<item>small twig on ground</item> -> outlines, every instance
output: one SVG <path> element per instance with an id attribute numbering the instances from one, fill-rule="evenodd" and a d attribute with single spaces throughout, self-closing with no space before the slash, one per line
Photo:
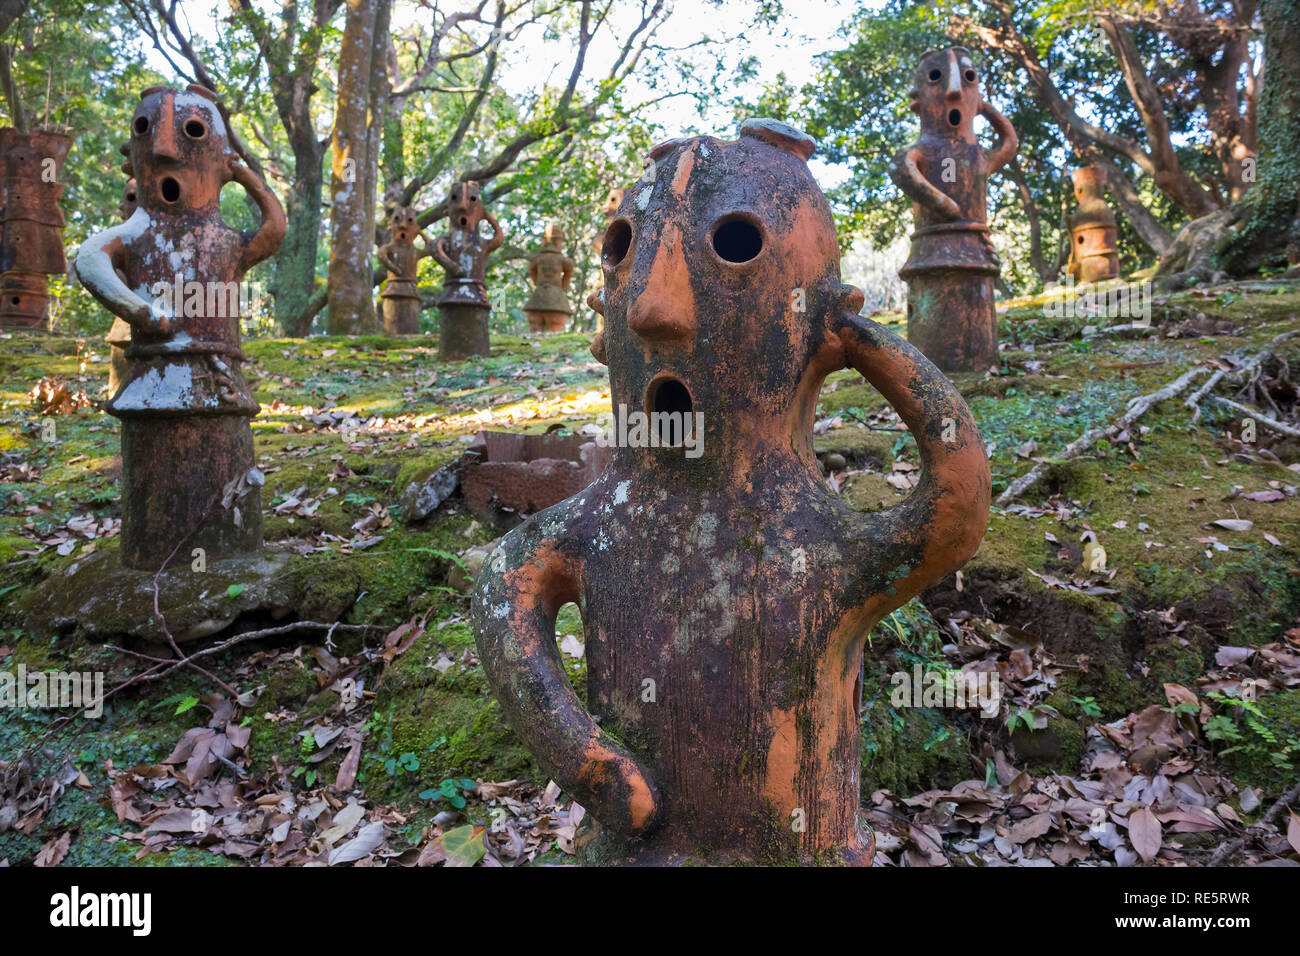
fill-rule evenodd
<path id="1" fill-rule="evenodd" d="M 1287 807 L 1300 796 L 1300 782 L 1299 781 L 1281 796 L 1264 817 L 1247 828 L 1246 833 L 1220 846 L 1210 859 L 1207 865 L 1211 867 L 1218 866 L 1238 853 L 1252 837 L 1258 835 L 1280 815 L 1283 809 Z"/>
<path id="2" fill-rule="evenodd" d="M 1265 414 L 1259 410 L 1232 400 L 1217 396 L 1210 396 L 1213 400 L 1232 409 L 1264 426 L 1282 434 L 1294 437 L 1300 437 L 1300 428 L 1277 420 Z"/>
<path id="3" fill-rule="evenodd" d="M 1087 431 L 1050 460 L 1037 463 L 1029 472 L 1012 482 L 996 500 L 995 505 L 1004 506 L 1013 501 L 1041 479 L 1050 465 L 1074 459 L 1092 447 L 1101 439 L 1128 428 L 1154 406 L 1176 396 L 1186 389 L 1197 376 L 1205 374 L 1210 370 L 1203 368 L 1195 368 L 1185 373 L 1157 391 L 1138 397 L 1131 401 L 1118 423 L 1099 426 Z"/>
<path id="4" fill-rule="evenodd" d="M 1274 348 L 1283 342 L 1299 334 L 1300 330 L 1293 330 L 1277 335 L 1259 352 L 1249 358 L 1237 369 L 1230 373 L 1238 377 L 1258 367 L 1267 356 L 1271 355 Z M 1200 401 L 1228 374 L 1228 370 L 1220 369 L 1215 371 L 1207 381 L 1185 400 L 1184 405 L 1193 410 L 1192 422 L 1198 424 L 1201 412 Z"/>
<path id="5" fill-rule="evenodd" d="M 358 625 L 303 621 L 245 632 L 231 637 L 217 644 L 205 648 L 178 660 L 157 658 L 111 645 L 106 645 L 116 650 L 122 650 L 129 654 L 170 665 L 158 673 L 138 678 L 142 681 L 152 681 L 162 679 L 182 666 L 194 666 L 193 661 L 197 658 L 213 655 L 244 642 L 276 636 L 299 630 L 308 629 L 326 630 L 331 633 L 337 629 L 348 631 L 365 631 L 372 630 L 385 631 L 391 629 L 383 625 Z"/>

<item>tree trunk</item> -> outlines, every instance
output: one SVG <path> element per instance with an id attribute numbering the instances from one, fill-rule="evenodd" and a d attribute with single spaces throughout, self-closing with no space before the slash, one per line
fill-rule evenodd
<path id="1" fill-rule="evenodd" d="M 1245 215 L 1240 226 L 1221 244 L 1220 266 L 1231 275 L 1244 275 L 1266 266 L 1300 262 L 1300 222 L 1297 218 L 1300 202 L 1300 57 L 1294 52 L 1300 49 L 1300 13 L 1294 0 L 1262 0 L 1259 7 L 1264 26 L 1265 68 L 1259 103 L 1257 182 L 1243 200 Z"/>
<path id="2" fill-rule="evenodd" d="M 1143 203 L 1131 181 L 1117 164 L 1097 153 L 1093 153 L 1090 161 L 1106 168 L 1107 185 L 1111 195 L 1139 237 L 1157 257 L 1166 254 L 1173 242 L 1173 235 Z"/>
<path id="3" fill-rule="evenodd" d="M 320 151 L 314 151 L 314 160 L 308 157 L 296 158 L 294 179 L 287 198 L 287 231 L 278 254 L 272 287 L 276 309 L 276 321 L 281 334 L 302 337 L 310 331 L 310 317 L 304 329 L 299 321 L 314 293 L 318 244 L 322 219 L 321 200 L 323 181 Z"/>
<path id="4" fill-rule="evenodd" d="M 332 208 L 329 271 L 328 328 L 331 335 L 377 333 L 379 326 L 371 291 L 371 258 L 374 235 L 374 179 L 377 171 L 371 161 L 374 109 L 372 64 L 376 46 L 376 27 L 386 0 L 346 0 L 347 11 L 339 55 L 337 108 L 332 146 Z"/>
<path id="5" fill-rule="evenodd" d="M 1013 159 L 1004 170 L 1006 176 L 1015 185 L 1028 221 L 1030 232 L 1030 254 L 1031 264 L 1035 272 L 1044 283 L 1054 281 L 1058 275 L 1054 265 L 1046 261 L 1043 249 L 1040 211 L 1029 188 L 1023 169 L 1018 160 Z"/>
<path id="6" fill-rule="evenodd" d="M 0 35 L 3 35 L 16 19 L 20 17 L 29 4 L 30 0 L 0 0 Z"/>
<path id="7" fill-rule="evenodd" d="M 1145 70 L 1130 31 L 1115 20 L 1098 15 L 1097 22 L 1110 45 L 1145 128 L 1156 185 L 1190 216 L 1197 217 L 1209 214 L 1219 207 L 1211 193 L 1181 167 L 1171 137 L 1162 96 Z"/>
<path id="8" fill-rule="evenodd" d="M 8 46 L 0 44 L 0 83 L 9 108 L 13 128 L 19 133 L 28 133 L 28 125 L 18 89 L 12 71 L 10 51 Z"/>

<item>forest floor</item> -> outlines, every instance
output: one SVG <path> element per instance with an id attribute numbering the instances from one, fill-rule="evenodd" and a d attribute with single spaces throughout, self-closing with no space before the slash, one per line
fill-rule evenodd
<path id="1" fill-rule="evenodd" d="M 263 487 L 265 554 L 253 562 L 191 562 L 185 549 L 161 575 L 124 573 L 114 561 L 120 524 L 118 424 L 93 407 L 105 388 L 108 353 L 102 339 L 14 333 L 0 338 L 0 673 L 102 673 L 108 699 L 100 716 L 9 704 L 0 707 L 0 864 L 508 865 L 569 862 L 584 811 L 546 779 L 504 723 L 478 663 L 468 622 L 467 565 L 509 522 L 473 516 L 456 493 L 418 521 L 412 491 L 459 457 L 478 430 L 581 429 L 609 409 L 607 378 L 580 335 L 494 337 L 491 358 L 444 365 L 429 337 L 247 341 L 247 372 L 263 411 L 252 423 Z M 1117 332 L 1095 317 L 1048 318 L 1041 299 L 1011 302 L 1001 316 L 1002 364 L 990 373 L 954 376 L 989 446 L 995 497 L 1036 466 L 1043 477 L 992 512 L 983 546 L 963 570 L 884 620 L 871 636 L 864 689 L 862 814 L 877 835 L 878 865 L 1201 865 L 1211 863 L 1298 865 L 1300 818 L 1276 803 L 1300 778 L 1300 441 L 1263 424 L 1263 416 L 1300 428 L 1300 337 L 1275 339 L 1300 328 L 1300 283 L 1272 279 L 1154 297 L 1152 329 Z M 835 373 L 823 388 L 815 439 L 831 492 L 868 511 L 900 502 L 917 478 L 916 447 L 890 408 L 855 372 Z M 891 674 L 996 672 L 1002 695 L 996 718 L 961 708 L 891 706 Z M 572 604 L 562 609 L 555 632 L 579 694 L 585 686 L 582 622 Z M 1182 392 L 1124 425 L 1128 403 L 1201 369 Z M 1074 458 L 1062 450 L 1096 427 L 1111 429 Z M 1218 370 L 1225 373 L 1193 411 L 1183 403 Z M 1261 409 L 1252 423 L 1220 398 Z M 159 663 L 216 647 L 180 666 Z"/>

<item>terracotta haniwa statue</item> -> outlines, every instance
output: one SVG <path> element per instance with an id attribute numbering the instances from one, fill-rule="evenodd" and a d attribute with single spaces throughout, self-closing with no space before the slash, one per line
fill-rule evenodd
<path id="1" fill-rule="evenodd" d="M 624 197 L 625 187 L 616 187 L 611 189 L 607 195 L 602 211 L 608 223 L 615 217 Z M 595 237 L 592 244 L 594 251 L 599 258 L 602 250 L 604 239 L 604 231 Z"/>
<path id="2" fill-rule="evenodd" d="M 240 369 L 240 283 L 247 269 L 276 252 L 287 225 L 277 197 L 233 154 L 214 92 L 193 84 L 184 91 L 161 86 L 145 89 L 131 120 L 131 140 L 122 149 L 129 158 L 123 169 L 137 181 L 137 207 L 128 220 L 85 241 L 76 258 L 79 281 L 110 311 L 132 326 L 126 376 L 105 410 L 122 420 L 123 490 L 122 560 L 127 567 L 156 571 L 179 547 L 204 549 L 208 561 L 258 549 L 261 543 L 260 471 L 255 467 L 250 419 L 260 410 Z M 232 180 L 245 188 L 261 209 L 262 225 L 246 234 L 228 227 L 219 214 L 221 187 Z"/>
<path id="3" fill-rule="evenodd" d="M 110 365 L 108 387 L 108 393 L 110 397 L 116 393 L 126 375 L 128 367 L 125 353 L 131 342 L 131 325 L 120 317 L 115 316 L 106 339 L 110 347 Z M 131 178 L 126 182 L 118 209 L 119 216 L 124 222 L 130 219 L 138 205 L 135 179 Z"/>
<path id="4" fill-rule="evenodd" d="M 442 295 L 438 301 L 440 316 L 439 345 L 440 357 L 446 360 L 462 359 L 470 355 L 488 355 L 490 306 L 485 283 L 486 257 L 504 243 L 504 233 L 494 216 L 485 209 L 478 182 L 466 181 L 453 186 L 449 199 L 449 230 L 434 243 L 431 254 L 446 272 Z M 480 235 L 479 224 L 485 221 L 493 228 L 491 239 Z"/>
<path id="5" fill-rule="evenodd" d="M 914 347 L 859 314 L 864 294 L 840 280 L 839 251 L 830 207 L 806 165 L 815 143 L 795 128 L 772 120 L 748 120 L 735 142 L 706 137 L 672 140 L 654 147 L 654 175 L 629 188 L 603 243 L 604 329 L 592 351 L 608 365 L 613 406 L 692 421 L 698 442 L 624 441 L 606 470 L 582 492 L 536 515 L 507 535 L 487 558 L 477 581 L 472 616 L 480 658 L 507 718 L 547 770 L 598 822 L 579 842 L 590 862 L 785 861 L 870 864 L 874 843 L 859 819 L 861 671 L 866 636 L 876 621 L 965 562 L 983 539 L 991 480 L 980 436 L 958 391 Z M 848 367 L 859 371 L 896 409 L 918 442 L 923 477 L 911 497 L 887 512 L 856 512 L 825 486 L 811 436 L 819 390 L 827 374 Z M 575 601 L 583 616 L 588 664 L 588 707 L 573 692 L 554 637 L 557 610 Z"/>
<path id="6" fill-rule="evenodd" d="M 908 285 L 908 340 L 944 371 L 981 371 L 997 363 L 997 331 L 993 283 L 1001 268 L 989 238 L 986 209 L 988 176 L 1012 160 L 1018 147 L 1018 138 L 1008 119 L 982 99 L 975 67 L 966 48 L 956 47 L 924 53 L 919 64 L 912 93 L 912 108 L 921 118 L 919 141 L 897 154 L 890 169 L 891 178 L 914 203 L 915 228 L 909 258 L 899 273 Z M 992 153 L 980 147 L 973 122 L 979 114 L 989 121 L 1000 139 Z"/>
<path id="7" fill-rule="evenodd" d="M 72 143 L 69 136 L 42 129 L 21 133 L 12 128 L 0 129 L 0 160 L 3 180 L 0 191 L 0 326 L 15 328 L 38 328 L 44 325 L 48 310 L 47 275 L 62 275 L 66 269 L 61 233 L 64 218 L 58 204 L 62 194 L 61 169 Z"/>
<path id="8" fill-rule="evenodd" d="M 624 197 L 625 191 L 624 187 L 616 187 L 611 189 L 607 195 L 605 205 L 602 210 L 608 223 L 613 220 Z M 603 232 L 593 240 L 593 248 L 598 258 L 601 254 L 604 238 Z M 593 284 L 593 294 L 598 300 L 603 286 L 603 277 L 598 275 Z M 598 334 L 603 328 L 603 318 L 597 310 L 597 330 Z"/>
<path id="9" fill-rule="evenodd" d="M 1102 197 L 1106 182 L 1105 169 L 1098 166 L 1088 166 L 1071 172 L 1078 207 L 1069 221 L 1072 242 L 1067 271 L 1079 283 L 1098 282 L 1119 277 L 1120 271 L 1117 253 L 1117 226 L 1115 216 Z"/>
<path id="10" fill-rule="evenodd" d="M 396 207 L 389 213 L 388 227 L 393 239 L 379 250 L 380 263 L 389 271 L 381 296 L 384 333 L 391 335 L 407 335 L 419 333 L 420 302 L 417 281 L 419 260 L 432 254 L 432 242 L 419 228 L 416 211 L 410 207 Z M 417 236 L 424 242 L 423 248 L 417 248 L 414 243 Z"/>
<path id="11" fill-rule="evenodd" d="M 563 251 L 563 229 L 558 223 L 552 222 L 547 225 L 541 250 L 529 260 L 529 276 L 535 287 L 534 292 L 523 307 L 531 331 L 564 332 L 572 311 L 566 293 L 574 273 L 574 263 Z"/>

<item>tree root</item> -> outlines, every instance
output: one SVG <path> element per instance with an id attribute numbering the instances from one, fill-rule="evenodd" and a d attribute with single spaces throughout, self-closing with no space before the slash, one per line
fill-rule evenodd
<path id="1" fill-rule="evenodd" d="M 1188 371 L 1157 391 L 1136 398 L 1131 401 L 1119 422 L 1090 429 L 1072 442 L 1050 462 L 1045 461 L 1037 463 L 1029 472 L 1012 482 L 994 503 L 1002 508 L 1016 499 L 1041 479 L 1051 464 L 1076 458 L 1091 448 L 1101 439 L 1127 429 L 1154 406 L 1178 395 L 1186 389 L 1197 376 L 1207 373 L 1209 369 L 1197 368 Z"/>

